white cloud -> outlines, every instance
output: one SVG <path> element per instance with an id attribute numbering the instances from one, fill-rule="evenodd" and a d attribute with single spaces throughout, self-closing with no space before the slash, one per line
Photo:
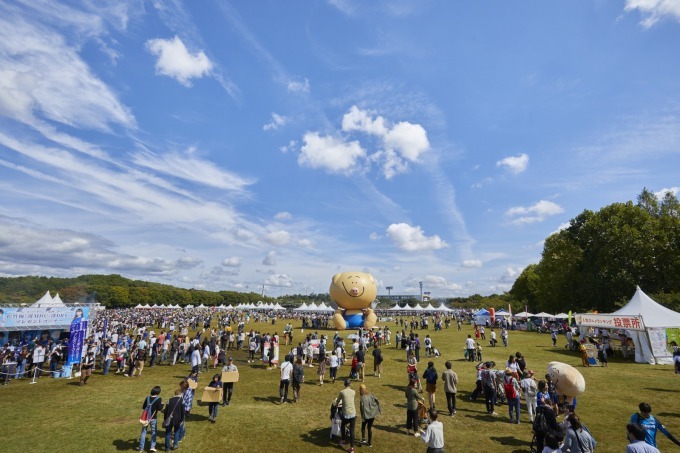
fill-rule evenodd
<path id="1" fill-rule="evenodd" d="M 284 274 L 274 274 L 267 277 L 264 282 L 266 285 L 278 287 L 285 287 L 287 288 L 292 287 L 293 280 L 288 276 Z"/>
<path id="2" fill-rule="evenodd" d="M 351 0 L 328 0 L 328 3 L 336 8 L 343 13 L 349 15 L 354 15 L 354 6 L 351 2 Z"/>
<path id="3" fill-rule="evenodd" d="M 680 22 L 680 2 L 677 0 L 626 0 L 625 11 L 629 12 L 637 9 L 641 14 L 643 18 L 641 22 L 642 26 L 649 29 L 665 16 L 672 18 Z"/>
<path id="4" fill-rule="evenodd" d="M 666 193 L 670 192 L 673 195 L 677 195 L 680 191 L 680 187 L 673 187 L 669 188 L 664 188 L 654 193 L 657 199 L 661 200 L 665 197 Z"/>
<path id="5" fill-rule="evenodd" d="M 265 258 L 263 259 L 262 264 L 268 266 L 276 266 L 277 262 L 277 255 L 276 251 L 271 250 L 273 251 L 269 251 Z"/>
<path id="6" fill-rule="evenodd" d="M 298 141 L 292 140 L 286 145 L 282 145 L 279 149 L 282 153 L 286 153 L 289 151 L 293 151 L 297 149 L 297 142 Z"/>
<path id="7" fill-rule="evenodd" d="M 0 216 L 0 267 L 7 272 L 22 273 L 31 268 L 34 273 L 51 273 L 52 269 L 94 273 L 115 271 L 127 273 L 154 275 L 173 275 L 180 269 L 191 269 L 201 264 L 202 260 L 190 257 L 182 257 L 175 261 L 162 258 L 155 258 L 133 255 L 117 252 L 112 242 L 100 236 L 64 229 L 45 228 L 17 219 Z"/>
<path id="8" fill-rule="evenodd" d="M 499 279 L 500 282 L 508 284 L 514 283 L 514 282 L 524 269 L 523 267 L 507 267 Z"/>
<path id="9" fill-rule="evenodd" d="M 472 259 L 474 260 L 464 260 L 462 263 L 463 267 L 468 268 L 480 268 L 484 265 L 483 264 L 481 260 L 476 260 Z"/>
<path id="10" fill-rule="evenodd" d="M 496 162 L 496 166 L 504 168 L 511 173 L 516 175 L 521 173 L 525 171 L 528 165 L 529 159 L 528 154 L 522 153 L 517 156 L 510 156 L 500 160 Z"/>
<path id="11" fill-rule="evenodd" d="M 237 256 L 233 256 L 225 259 L 222 262 L 222 266 L 229 267 L 237 267 L 241 266 L 242 258 Z"/>
<path id="12" fill-rule="evenodd" d="M 378 233 L 374 232 L 373 232 L 369 234 L 369 239 L 373 241 L 379 240 L 381 237 Z"/>
<path id="13" fill-rule="evenodd" d="M 306 77 L 301 81 L 292 81 L 294 80 L 289 81 L 287 87 L 288 91 L 292 92 L 296 92 L 309 93 L 310 87 L 309 81 Z"/>
<path id="14" fill-rule="evenodd" d="M 343 116 L 342 123 L 342 130 L 346 132 L 355 131 L 359 131 L 378 136 L 383 137 L 387 134 L 388 130 L 385 125 L 385 121 L 380 115 L 374 119 L 372 119 L 368 111 L 362 110 L 355 105 Z"/>
<path id="15" fill-rule="evenodd" d="M 564 209 L 555 203 L 550 201 L 542 200 L 529 207 L 512 207 L 505 212 L 506 217 L 511 218 L 510 222 L 514 224 L 529 224 L 544 221 L 547 217 L 559 214 L 564 212 Z"/>
<path id="16" fill-rule="evenodd" d="M 462 286 L 456 283 L 451 282 L 447 281 L 446 277 L 435 275 L 427 275 L 422 279 L 423 283 L 424 291 L 428 291 L 432 289 L 447 290 L 454 291 L 458 291 L 462 289 Z"/>
<path id="17" fill-rule="evenodd" d="M 147 48 L 149 52 L 158 58 L 156 65 L 156 73 L 176 79 L 181 84 L 187 87 L 191 87 L 191 79 L 196 78 L 200 78 L 206 75 L 210 75 L 213 64 L 202 50 L 192 55 L 178 36 L 176 36 L 172 39 L 167 40 L 161 39 L 155 39 L 147 41 Z"/>
<path id="18" fill-rule="evenodd" d="M 278 213 L 274 215 L 274 219 L 283 221 L 284 220 L 289 220 L 293 217 L 291 213 L 284 211 L 280 212 L 278 212 Z"/>
<path id="19" fill-rule="evenodd" d="M 436 235 L 429 237 L 425 236 L 420 226 L 413 227 L 403 222 L 398 224 L 391 224 L 386 231 L 395 244 L 401 249 L 407 251 L 415 251 L 438 250 L 449 246 L 448 244 Z"/>
<path id="20" fill-rule="evenodd" d="M 333 173 L 351 173 L 357 169 L 359 159 L 363 158 L 366 154 L 359 142 L 355 141 L 347 143 L 340 139 L 329 136 L 321 136 L 316 132 L 307 132 L 303 138 L 304 144 L 301 148 L 298 158 L 298 163 L 303 166 L 307 166 L 313 168 L 321 168 Z"/>
<path id="21" fill-rule="evenodd" d="M 275 130 L 282 126 L 286 124 L 287 120 L 288 119 L 284 116 L 280 115 L 276 113 L 272 113 L 272 119 L 269 124 L 265 124 L 262 129 L 266 131 L 271 130 Z"/>
<path id="22" fill-rule="evenodd" d="M 400 122 L 389 131 L 385 137 L 385 143 L 386 147 L 395 149 L 399 151 L 400 155 L 409 161 L 416 162 L 422 153 L 428 150 L 430 146 L 425 129 L 420 125 L 407 122 Z"/>
<path id="23" fill-rule="evenodd" d="M 308 248 L 312 247 L 312 243 L 310 240 L 306 239 L 302 239 L 297 242 L 298 246 L 304 248 Z"/>
<path id="24" fill-rule="evenodd" d="M 133 155 L 133 160 L 136 164 L 171 176 L 221 189 L 230 190 L 239 192 L 244 190 L 246 186 L 251 184 L 255 181 L 253 181 L 222 169 L 212 162 L 200 159 L 191 155 L 194 150 L 190 148 L 189 155 L 181 155 L 177 153 L 168 153 L 160 155 L 145 151 Z"/>
<path id="25" fill-rule="evenodd" d="M 255 235 L 249 231 L 241 228 L 234 228 L 230 231 L 233 235 L 233 236 L 237 241 L 246 242 L 251 240 L 254 239 Z"/>
<path id="26" fill-rule="evenodd" d="M 262 240 L 270 244 L 277 246 L 283 246 L 287 245 L 290 241 L 291 237 L 290 233 L 284 230 L 277 231 L 271 232 L 262 237 Z"/>

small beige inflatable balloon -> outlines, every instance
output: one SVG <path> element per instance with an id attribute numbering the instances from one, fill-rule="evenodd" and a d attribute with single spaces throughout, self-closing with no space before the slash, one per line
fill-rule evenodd
<path id="1" fill-rule="evenodd" d="M 334 275 L 329 289 L 330 297 L 339 307 L 333 317 L 334 324 L 338 330 L 363 327 L 370 328 L 374 326 L 377 320 L 375 313 L 370 307 L 377 295 L 377 288 L 375 280 L 371 274 L 363 272 L 342 272 Z"/>

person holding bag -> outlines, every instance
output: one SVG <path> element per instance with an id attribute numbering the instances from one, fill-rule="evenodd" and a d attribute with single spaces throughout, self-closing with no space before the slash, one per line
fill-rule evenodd
<path id="1" fill-rule="evenodd" d="M 150 395 L 145 398 L 142 407 L 143 411 L 139 421 L 142 425 L 138 451 L 142 452 L 144 450 L 148 428 L 150 428 L 151 434 L 151 443 L 150 452 L 156 452 L 157 424 L 157 415 L 159 411 L 163 409 L 162 399 L 160 396 L 161 390 L 161 386 L 156 386 L 151 389 Z"/>
<path id="2" fill-rule="evenodd" d="M 165 438 L 165 451 L 169 452 L 171 448 L 171 435 L 173 439 L 172 450 L 179 448 L 178 447 L 181 427 L 184 422 L 185 414 L 185 409 L 181 395 L 183 393 L 181 389 L 177 389 L 174 394 L 175 396 L 171 398 L 165 407 L 163 427 L 166 429 Z"/>

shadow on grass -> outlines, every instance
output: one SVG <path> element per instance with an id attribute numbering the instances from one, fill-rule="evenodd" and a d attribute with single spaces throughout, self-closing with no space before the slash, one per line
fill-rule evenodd
<path id="1" fill-rule="evenodd" d="M 494 441 L 499 443 L 504 446 L 524 446 L 527 444 L 526 441 L 521 440 L 511 436 L 499 437 L 491 436 L 490 439 Z"/>
<path id="2" fill-rule="evenodd" d="M 658 413 L 657 415 L 666 417 L 668 416 L 678 418 L 680 418 L 680 413 L 676 413 L 664 412 L 662 413 Z"/>
<path id="3" fill-rule="evenodd" d="M 208 420 L 208 416 L 207 415 L 199 414 L 195 412 L 193 412 L 187 417 L 187 421 L 195 421 L 199 422 L 201 421 Z"/>
<path id="4" fill-rule="evenodd" d="M 280 397 L 273 396 L 263 397 L 258 397 L 257 396 L 253 397 L 254 400 L 260 402 L 269 402 L 273 404 L 281 403 L 280 402 Z"/>
<path id="5" fill-rule="evenodd" d="M 509 424 L 508 418 L 505 418 L 500 415 L 494 417 L 485 413 L 478 415 L 468 415 L 467 417 L 476 419 L 480 421 L 500 423 L 507 424 Z"/>
<path id="6" fill-rule="evenodd" d="M 310 443 L 316 446 L 323 447 L 333 446 L 337 446 L 337 448 L 342 448 L 336 443 L 331 445 L 330 432 L 330 428 L 319 428 L 306 433 L 300 434 L 300 439 L 304 442 Z"/>
<path id="7" fill-rule="evenodd" d="M 395 426 L 387 425 L 373 425 L 373 429 L 374 429 L 391 433 L 400 434 L 405 434 L 405 430 L 399 428 Z"/>
<path id="8" fill-rule="evenodd" d="M 661 388 L 646 388 L 646 390 L 656 391 L 657 392 L 676 393 L 679 391 L 675 389 Z"/>
<path id="9" fill-rule="evenodd" d="M 127 440 L 117 439 L 113 441 L 113 445 L 115 446 L 117 450 L 122 451 L 133 451 L 139 449 L 139 438 L 135 438 Z"/>

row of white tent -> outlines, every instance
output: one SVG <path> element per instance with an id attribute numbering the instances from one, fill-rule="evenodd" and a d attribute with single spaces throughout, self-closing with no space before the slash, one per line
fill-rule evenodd
<path id="1" fill-rule="evenodd" d="M 320 312 L 332 312 L 335 310 L 333 307 L 327 306 L 323 301 L 317 305 L 313 302 L 307 305 L 304 301 L 301 306 L 293 309 L 293 311 L 297 311 Z"/>
<path id="2" fill-rule="evenodd" d="M 387 309 L 387 311 L 395 312 L 404 311 L 411 311 L 434 312 L 453 312 L 454 310 L 447 307 L 442 303 L 439 307 L 434 307 L 431 303 L 424 307 L 417 304 L 413 307 L 412 307 L 407 304 L 403 307 L 397 304 L 391 308 Z"/>

